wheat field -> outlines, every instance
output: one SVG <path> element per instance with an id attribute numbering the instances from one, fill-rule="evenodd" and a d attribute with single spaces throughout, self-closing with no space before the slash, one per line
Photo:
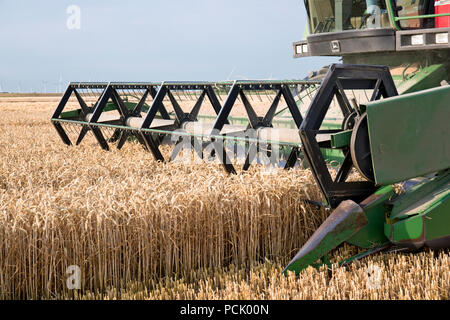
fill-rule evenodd
<path id="1" fill-rule="evenodd" d="M 300 199 L 320 199 L 320 194 L 310 172 L 302 169 L 267 171 L 254 167 L 248 172 L 230 177 L 216 164 L 158 163 L 136 143 L 127 143 L 122 150 L 102 151 L 91 136 L 78 147 L 66 147 L 60 140 L 49 119 L 58 101 L 58 97 L 0 97 L 1 116 L 0 133 L 0 299 L 62 299 L 74 297 L 84 299 L 273 299 L 447 299 L 450 286 L 448 253 L 408 255 L 376 255 L 344 269 L 335 267 L 332 271 L 309 269 L 296 278 L 279 276 L 282 268 L 327 216 L 328 212 L 308 205 Z M 375 262 L 382 270 L 382 289 L 366 289 L 365 270 Z M 73 265 L 80 266 L 82 282 L 80 290 L 69 290 L 66 285 L 67 268 Z"/>
<path id="2" fill-rule="evenodd" d="M 422 252 L 414 254 L 380 254 L 356 262 L 346 267 L 338 267 L 334 265 L 329 271 L 323 267 L 319 270 L 309 267 L 298 276 L 291 273 L 287 276 L 280 275 L 285 264 L 278 262 L 267 262 L 254 265 L 250 268 L 238 268 L 233 265 L 226 268 L 212 268 L 192 271 L 189 275 L 182 278 L 171 277 L 144 285 L 136 282 L 131 282 L 126 285 L 126 289 L 120 292 L 114 288 L 108 288 L 104 294 L 89 292 L 77 297 L 83 299 L 149 299 L 228 300 L 241 299 L 249 300 L 266 299 L 322 300 L 326 299 L 343 300 L 349 299 L 396 300 L 450 299 L 450 256 L 445 253 Z M 334 255 L 343 259 L 342 253 Z M 379 270 L 375 275 L 373 270 Z"/>

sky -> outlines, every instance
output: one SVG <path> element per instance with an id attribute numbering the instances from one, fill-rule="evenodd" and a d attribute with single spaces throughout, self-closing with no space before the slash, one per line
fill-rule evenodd
<path id="1" fill-rule="evenodd" d="M 260 0 L 184 0 L 127 0 L 53 0 L 0 0 L 0 91 L 20 92 L 52 92 L 63 90 L 69 81 L 144 81 L 195 80 L 216 81 L 228 79 L 303 79 L 309 71 L 338 60 L 336 58 L 316 57 L 293 59 L 292 42 L 302 39 L 306 21 L 305 9 L 302 0 L 282 0 L 278 1 Z"/>

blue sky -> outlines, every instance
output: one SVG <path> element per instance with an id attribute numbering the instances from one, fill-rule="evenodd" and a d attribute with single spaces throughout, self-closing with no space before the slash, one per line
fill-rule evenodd
<path id="1" fill-rule="evenodd" d="M 292 59 L 292 42 L 302 38 L 306 21 L 303 2 L 299 0 L 270 1 L 266 0 L 229 0 L 225 1 L 203 0 L 180 1 L 148 0 L 123 1 L 115 0 L 54 0 L 29 1 L 19 0 L 0 0 L 0 32 L 2 43 L 0 54 L 0 86 L 3 91 L 44 91 L 56 91 L 60 80 L 65 84 L 69 81 L 150 81 L 173 80 L 216 80 L 245 78 L 250 79 L 272 78 L 277 79 L 303 79 L 309 70 L 314 70 L 337 59 L 331 58 L 320 58 Z M 66 23 L 69 15 L 66 11 L 69 5 L 77 5 L 81 11 L 80 29 L 69 30 Z"/>

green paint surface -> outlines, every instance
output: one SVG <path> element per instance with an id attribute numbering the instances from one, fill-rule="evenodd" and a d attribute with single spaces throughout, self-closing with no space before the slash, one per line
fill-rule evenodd
<path id="1" fill-rule="evenodd" d="M 331 146 L 334 148 L 339 148 L 350 145 L 351 136 L 352 134 L 352 130 L 347 130 L 334 134 L 332 134 L 330 135 L 331 139 Z"/>
<path id="2" fill-rule="evenodd" d="M 391 241 L 396 242 L 404 240 L 417 239 L 422 235 L 423 229 L 423 218 L 420 216 L 415 216 L 398 222 L 393 225 L 393 231 Z"/>
<path id="3" fill-rule="evenodd" d="M 372 160 L 376 183 L 380 185 L 391 184 L 445 169 L 450 167 L 450 124 L 450 85 L 418 92 L 370 102 L 367 107 L 369 134 Z"/>
<path id="4" fill-rule="evenodd" d="M 364 248 L 372 248 L 388 242 L 388 238 L 385 236 L 384 229 L 385 218 L 387 209 L 385 203 L 394 193 L 392 186 L 386 186 L 377 190 L 375 194 L 376 198 L 365 206 L 363 208 L 365 214 L 368 220 L 368 224 L 365 226 L 353 236 L 345 242 Z"/>
<path id="5" fill-rule="evenodd" d="M 422 240 L 428 241 L 450 236 L 450 172 L 446 171 L 441 173 L 434 177 L 424 179 L 421 183 L 410 189 L 393 201 L 393 209 L 390 214 L 389 218 L 384 225 L 384 234 L 393 242 L 412 240 L 422 237 Z"/>

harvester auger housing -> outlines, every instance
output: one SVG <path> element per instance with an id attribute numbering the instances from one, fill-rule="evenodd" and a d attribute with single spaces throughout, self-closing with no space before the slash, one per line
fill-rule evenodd
<path id="1" fill-rule="evenodd" d="M 324 196 L 326 207 L 335 209 L 284 270 L 297 272 L 319 261 L 325 261 L 330 251 L 345 242 L 366 249 L 364 253 L 348 259 L 344 263 L 393 246 L 404 248 L 450 248 L 450 87 L 448 83 L 450 72 L 450 5 L 444 2 L 383 0 L 352 1 L 348 0 L 331 1 L 304 0 L 308 18 L 304 39 L 293 43 L 294 57 L 323 56 L 341 56 L 344 64 L 334 64 L 302 80 L 275 81 L 175 82 L 149 83 L 70 83 L 51 120 L 62 140 L 67 145 L 80 144 L 88 132 L 92 132 L 96 140 L 104 150 L 109 150 L 111 143 L 116 143 L 119 150 L 127 140 L 136 140 L 159 161 L 167 160 L 160 149 L 161 144 L 173 145 L 170 162 L 186 147 L 201 159 L 219 159 L 228 173 L 236 173 L 236 159 L 243 159 L 243 169 L 247 170 L 252 162 L 264 163 L 259 155 L 263 154 L 288 169 L 300 162 L 310 168 Z M 256 112 L 252 96 L 260 97 L 272 92 L 272 97 L 263 102 L 266 108 L 263 114 Z M 214 113 L 202 116 L 200 109 L 207 99 L 211 105 Z M 195 102 L 187 111 L 180 103 L 180 97 Z M 239 102 L 245 113 L 241 117 L 231 116 Z M 65 110 L 71 99 L 75 100 L 76 110 Z M 75 140 L 68 137 L 68 131 L 75 133 Z M 282 99 L 286 105 L 278 111 Z M 80 130 L 72 130 L 75 124 Z"/>

